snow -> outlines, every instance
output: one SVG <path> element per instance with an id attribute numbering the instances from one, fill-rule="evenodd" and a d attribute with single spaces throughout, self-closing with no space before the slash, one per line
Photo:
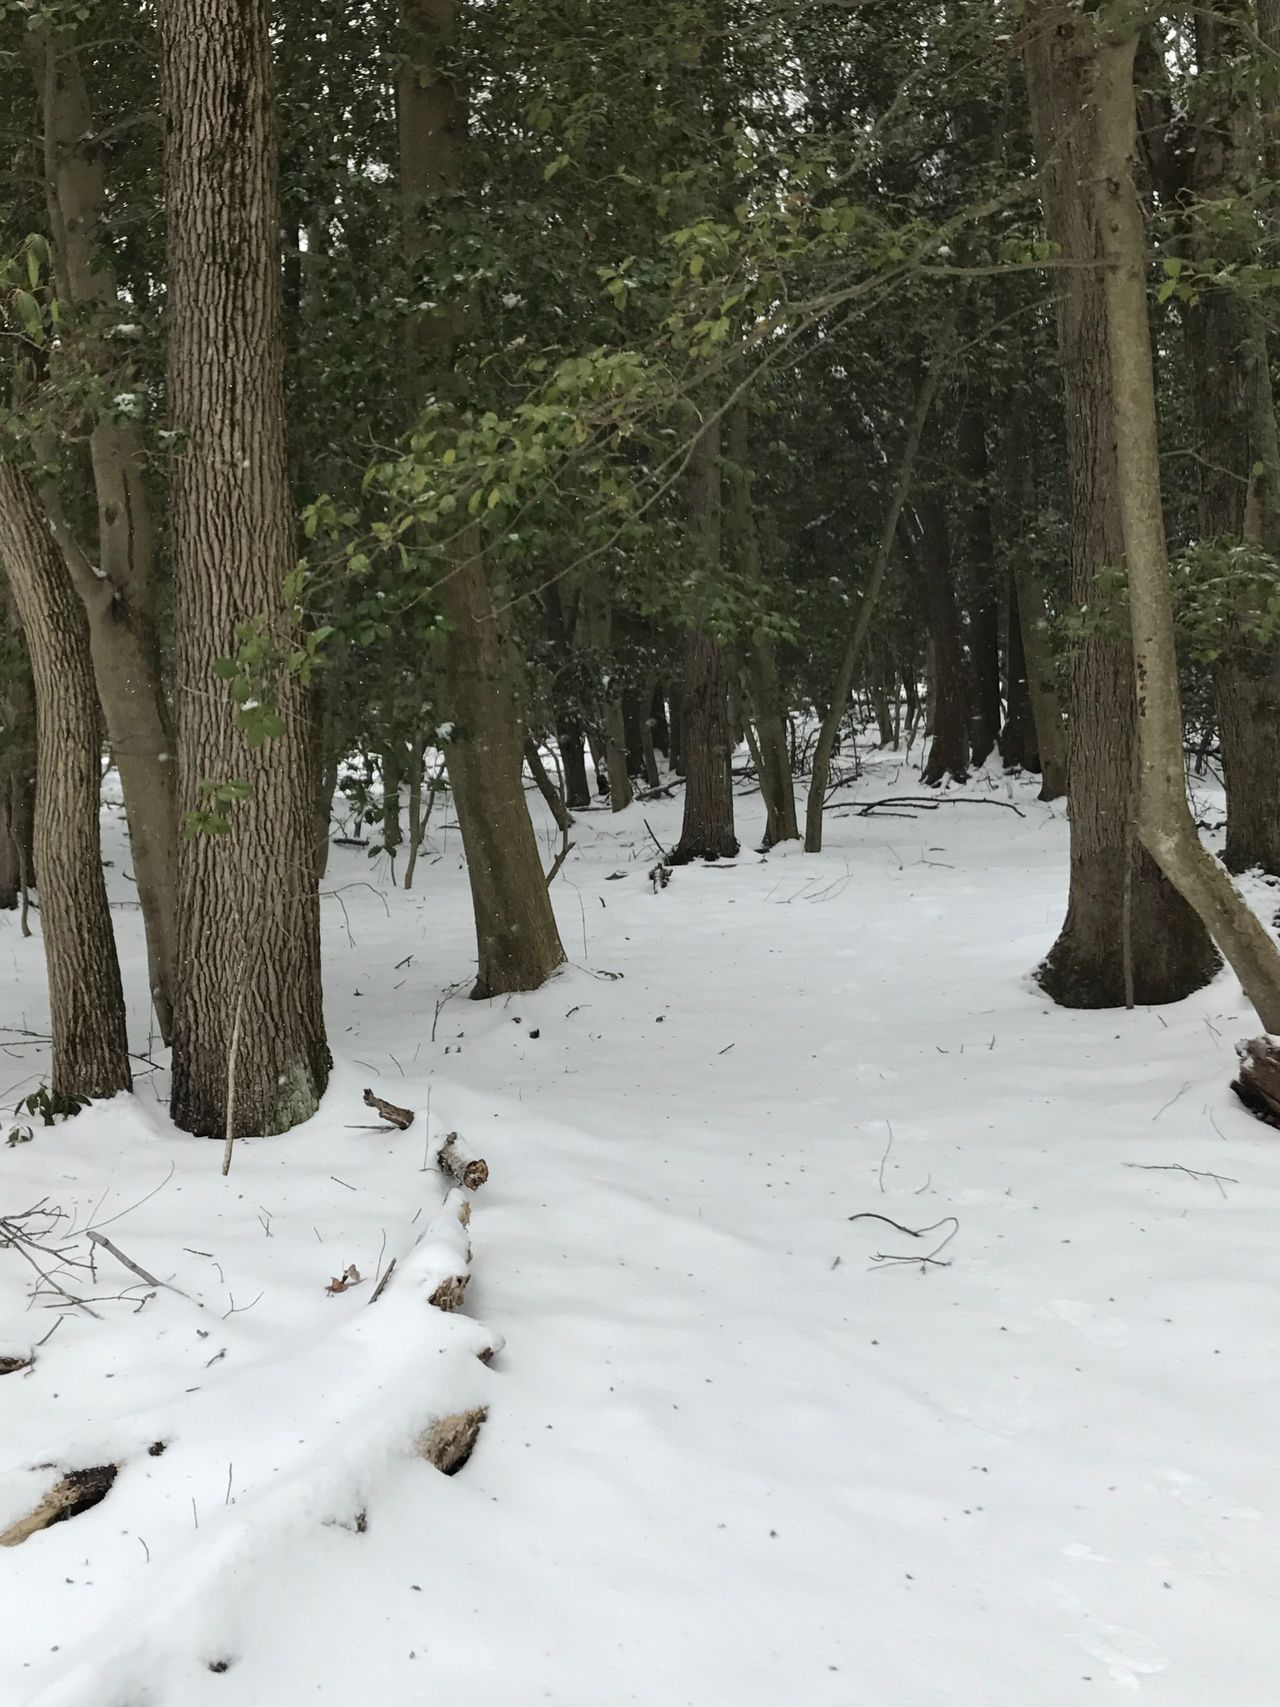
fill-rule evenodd
<path id="1" fill-rule="evenodd" d="M 537 994 L 473 1005 L 460 992 L 474 952 L 459 836 L 446 808 L 408 894 L 361 848 L 333 848 L 324 912 L 334 1082 L 316 1119 L 289 1136 L 237 1144 L 229 1179 L 219 1176 L 221 1146 L 175 1134 L 163 1111 L 164 1075 L 0 1155 L 0 1214 L 48 1196 L 190 1298 L 141 1285 L 99 1248 L 96 1320 L 67 1315 L 26 1373 L 0 1377 L 0 1529 L 29 1510 L 64 1468 L 123 1463 L 101 1505 L 0 1554 L 0 1701 L 7 1707 L 273 1707 L 310 1701 L 400 1707 L 457 1699 L 473 1707 L 1052 1707 L 1149 1699 L 1166 1707 L 1263 1707 L 1275 1698 L 1275 1299 L 1280 1283 L 1275 1137 L 1229 1094 L 1233 1040 L 1258 1029 L 1231 978 L 1160 1012 L 1056 1011 L 1028 978 L 1061 922 L 1067 825 L 1028 785 L 980 774 L 963 794 L 993 803 L 860 818 L 856 803 L 921 791 L 897 756 L 868 754 L 866 775 L 839 791 L 821 857 L 790 849 L 677 872 L 655 895 L 648 824 L 674 841 L 680 800 L 579 814 L 573 852 L 552 890 L 572 966 Z M 492 1170 L 473 1203 L 474 1274 L 462 1314 L 442 1315 L 425 1298 L 457 1258 L 457 1220 L 430 1152 L 454 1128 Z M 0 977 L 12 1026 L 48 1031 L 39 945 L 0 914 Z M 483 1404 L 489 1413 L 471 1462 L 447 1478 L 414 1457 L 413 1441 L 433 1416 Z M 143 1000 L 142 943 L 119 811 L 107 808 L 107 857 L 130 994 Z M 0 1354 L 27 1350 L 58 1318 L 28 1301 L 28 1272 L 0 1249 Z M 10 1105 L 43 1076 L 43 1045 L 9 1031 Z M 363 1086 L 418 1110 L 407 1132 L 370 1131 Z M 365 1280 L 335 1297 L 325 1287 L 353 1263 Z M 743 796 L 739 829 L 758 832 L 759 798 Z M 531 794 L 549 865 L 557 832 Z M 398 1268 L 375 1306 L 371 1279 L 395 1256 Z M 915 1241 L 866 1213 L 937 1231 Z"/>

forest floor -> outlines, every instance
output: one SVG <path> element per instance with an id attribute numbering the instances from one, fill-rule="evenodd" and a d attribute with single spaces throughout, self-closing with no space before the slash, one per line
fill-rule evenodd
<path id="1" fill-rule="evenodd" d="M 790 849 L 677 872 L 654 894 L 650 834 L 675 840 L 680 799 L 581 815 L 553 894 L 572 965 L 538 994 L 473 1005 L 459 985 L 473 959 L 466 880 L 447 810 L 409 894 L 365 850 L 335 847 L 323 907 L 334 1079 L 319 1116 L 291 1136 L 241 1143 L 224 1181 L 219 1146 L 175 1133 L 164 1114 L 164 1073 L 139 1063 L 138 1091 L 0 1152 L 0 1216 L 47 1198 L 189 1297 L 144 1285 L 98 1248 L 95 1318 L 30 1300 L 33 1271 L 0 1247 L 0 1356 L 39 1347 L 33 1368 L 0 1377 L 0 1531 L 31 1508 L 64 1469 L 123 1466 L 102 1503 L 0 1554 L 0 1704 L 78 1707 L 415 1707 L 443 1701 L 478 1707 L 1050 1707 L 1144 1699 L 1174 1707 L 1270 1707 L 1275 1700 L 1280 1136 L 1247 1117 L 1229 1093 L 1234 1041 L 1256 1028 L 1231 978 L 1165 1011 L 1070 1013 L 1052 1008 L 1028 976 L 1058 930 L 1065 897 L 1067 823 L 1027 782 L 982 775 L 935 810 L 858 816 L 864 802 L 923 793 L 896 755 L 876 755 L 832 803 L 822 857 Z M 423 1163 L 430 1137 L 450 1128 L 490 1162 L 491 1180 L 475 1197 L 469 1319 L 428 1309 L 409 1255 L 445 1186 Z M 41 950 L 0 914 L 0 1014 L 9 1027 L 48 1032 Z M 411 1442 L 431 1416 L 475 1402 L 490 1410 L 471 1462 L 450 1479 L 412 1457 Z M 131 992 L 142 991 L 140 930 L 118 810 L 106 810 L 107 854 Z M 7 1106 L 47 1072 L 45 1045 L 12 1029 L 0 1034 Z M 364 1085 L 419 1112 L 404 1134 L 368 1130 Z M 488 1368 L 472 1355 L 487 1330 L 507 1343 Z M 395 1256 L 400 1269 L 372 1309 L 372 1279 Z M 354 1263 L 364 1280 L 336 1297 L 325 1286 Z M 743 795 L 740 830 L 759 832 L 759 798 Z"/>

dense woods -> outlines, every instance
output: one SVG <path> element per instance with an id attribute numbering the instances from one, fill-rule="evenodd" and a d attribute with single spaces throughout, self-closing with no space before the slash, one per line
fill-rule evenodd
<path id="1" fill-rule="evenodd" d="M 1267 1030 L 1280 1030 L 1280 959 L 1227 872 L 1280 873 L 1280 449 L 1274 393 L 1280 20 L 1269 0 L 1226 0 L 1212 9 L 1026 0 L 1025 5 L 653 0 L 646 4 L 181 0 L 42 0 L 4 12 L 6 408 L 0 468 L 0 558 L 6 583 L 1 899 L 38 910 L 53 1001 L 53 1088 L 90 1097 L 129 1087 L 123 996 L 99 864 L 96 782 L 105 758 L 123 785 L 157 1032 L 172 1046 L 173 1119 L 214 1136 L 285 1130 L 315 1110 L 328 1074 L 316 921 L 337 789 L 408 886 L 432 809 L 457 815 L 476 915 L 475 997 L 538 988 L 565 960 L 550 885 L 569 856 L 573 816 L 683 789 L 683 828 L 666 861 L 717 860 L 799 839 L 814 853 L 852 728 L 873 721 L 887 749 L 927 730 L 921 785 L 958 789 L 983 767 L 1040 775 L 1042 798 L 1070 800 L 1071 880 L 1037 977 L 1055 1003 L 1084 1008 L 1172 1002 L 1231 963 Z M 1226 786 L 1225 860 L 1204 851 L 1187 801 L 1187 764 Z M 545 862 L 525 802 L 535 785 L 553 805 L 564 848 Z M 735 821 L 734 766 L 758 779 L 764 821 Z"/>

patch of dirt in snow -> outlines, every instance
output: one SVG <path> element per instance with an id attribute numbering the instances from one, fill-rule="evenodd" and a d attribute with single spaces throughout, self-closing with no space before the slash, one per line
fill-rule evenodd
<path id="1" fill-rule="evenodd" d="M 680 871 L 655 895 L 648 829 L 675 840 L 680 801 L 581 814 L 553 895 L 572 966 L 539 993 L 478 1005 L 454 993 L 473 956 L 458 832 L 441 823 L 408 895 L 360 849 L 334 848 L 325 904 L 328 1015 L 339 1066 L 318 1117 L 290 1136 L 241 1144 L 225 1181 L 217 1147 L 175 1133 L 164 1116 L 162 1067 L 120 1098 L 0 1155 L 0 1214 L 49 1198 L 183 1294 L 146 1287 L 99 1248 L 93 1318 L 67 1314 L 29 1367 L 0 1381 L 0 1529 L 32 1508 L 68 1469 L 118 1463 L 116 1482 L 95 1507 L 0 1553 L 0 1700 L 15 1707 L 281 1707 L 281 1703 L 598 1707 L 1063 1707 L 1147 1696 L 1167 1707 L 1263 1707 L 1275 1694 L 1271 1607 L 1280 1585 L 1273 1465 L 1278 1376 L 1269 1349 L 1280 1270 L 1277 1140 L 1230 1097 L 1231 1045 L 1252 1023 L 1230 978 L 1163 1012 L 1066 1013 L 1048 1005 L 1028 976 L 1058 930 L 1065 892 L 1065 816 L 1022 783 L 980 773 L 966 794 L 1018 803 L 864 819 L 841 808 L 920 789 L 898 760 L 874 754 L 831 812 L 823 856 L 788 849 Z M 424 1164 L 428 1138 L 455 1128 L 492 1169 L 471 1220 L 476 1265 L 462 1315 L 433 1311 L 446 1181 Z M 47 1031 L 40 949 L 0 914 L 0 1008 L 15 1026 Z M 23 1358 L 58 1318 L 28 1298 L 28 1272 L 0 1250 L 2 1351 Z M 432 1418 L 483 1406 L 489 1415 L 465 1470 L 445 1478 L 413 1456 Z M 368 1131 L 368 1084 L 419 1115 L 407 1132 Z M 130 993 L 144 992 L 137 910 L 117 911 Z M 40 1046 L 8 1049 L 10 1104 L 41 1076 Z M 119 812 L 105 810 L 114 898 L 129 899 Z M 866 1214 L 916 1229 L 956 1218 L 936 1267 L 914 1260 L 936 1248 Z M 748 838 L 762 816 L 749 793 L 737 803 Z M 395 1257 L 394 1279 L 371 1308 L 372 1279 Z M 549 865 L 557 838 L 534 798 Z M 325 1292 L 352 1265 L 364 1283 Z"/>

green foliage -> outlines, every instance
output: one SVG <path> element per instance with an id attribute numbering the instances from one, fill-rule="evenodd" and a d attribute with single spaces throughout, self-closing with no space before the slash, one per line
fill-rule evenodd
<path id="1" fill-rule="evenodd" d="M 16 1104 L 15 1113 L 39 1117 L 44 1127 L 52 1127 L 57 1121 L 72 1118 L 89 1104 L 90 1098 L 51 1090 L 48 1086 L 43 1085 Z M 19 1124 L 10 1129 L 6 1142 L 11 1147 L 32 1141 L 35 1133 L 30 1125 Z"/>

